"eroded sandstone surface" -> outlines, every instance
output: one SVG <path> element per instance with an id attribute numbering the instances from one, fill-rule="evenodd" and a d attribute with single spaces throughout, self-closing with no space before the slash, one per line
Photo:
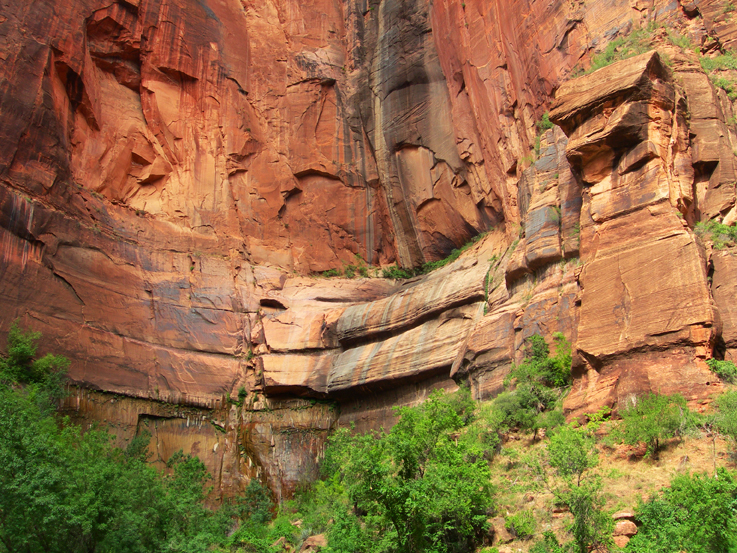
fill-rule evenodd
<path id="1" fill-rule="evenodd" d="M 708 78 L 698 59 L 735 46 L 737 28 L 723 0 L 675 3 L 662 0 L 531 1 L 445 0 L 0 0 L 0 329 L 5 333 L 14 319 L 44 333 L 43 348 L 72 358 L 71 376 L 79 388 L 65 406 L 83 421 L 106 420 L 123 443 L 146 427 L 152 434 L 152 451 L 162 463 L 178 448 L 202 457 L 222 494 L 241 488 L 252 478 L 262 478 L 282 498 L 314 474 L 326 437 L 337 424 L 372 430 L 393 424 L 393 406 L 416 403 L 436 388 L 452 389 L 467 381 L 477 399 L 493 397 L 529 335 L 561 332 L 573 343 L 575 383 L 564 408 L 574 418 L 648 391 L 681 393 L 699 405 L 720 385 L 704 362 L 714 355 L 737 359 L 736 252 L 716 249 L 693 232 L 695 223 L 715 218 L 729 224 L 737 220 L 735 201 L 737 134 L 732 100 Z M 576 78 L 609 43 L 647 28 L 650 52 Z M 456 261 L 426 275 L 399 281 L 379 278 L 381 266 L 415 267 L 442 258 L 483 231 L 488 233 Z M 323 278 L 321 272 L 363 266 L 369 277 Z M 556 126 L 542 133 L 536 124 L 548 110 Z M 677 45 L 674 36 L 686 37 L 696 51 Z"/>

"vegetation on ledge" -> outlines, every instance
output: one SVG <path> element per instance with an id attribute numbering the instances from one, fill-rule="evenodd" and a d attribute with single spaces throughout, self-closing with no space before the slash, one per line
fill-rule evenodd
<path id="1" fill-rule="evenodd" d="M 475 236 L 465 244 L 459 248 L 455 249 L 445 258 L 440 260 L 428 262 L 419 267 L 414 269 L 410 268 L 405 269 L 395 265 L 387 267 L 382 270 L 382 275 L 384 278 L 397 279 L 406 279 L 429 273 L 435 270 L 443 267 L 457 260 L 459 256 L 484 237 L 487 233 L 482 233 Z"/>
<path id="2" fill-rule="evenodd" d="M 694 231 L 698 236 L 708 238 L 712 242 L 714 249 L 719 250 L 737 245 L 737 226 L 730 226 L 720 223 L 714 219 L 709 221 L 696 223 Z"/>

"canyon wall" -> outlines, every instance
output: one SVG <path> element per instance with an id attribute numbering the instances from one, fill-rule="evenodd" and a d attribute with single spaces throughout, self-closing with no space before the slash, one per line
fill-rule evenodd
<path id="1" fill-rule="evenodd" d="M 152 433 L 152 451 L 159 463 L 180 448 L 203 459 L 222 493 L 232 493 L 258 477 L 286 498 L 302 480 L 313 477 L 327 434 L 338 424 L 373 430 L 393 424 L 393 406 L 417 403 L 434 390 L 468 382 L 479 400 L 494 396 L 529 335 L 561 332 L 573 343 L 575 380 L 564 409 L 573 418 L 648 391 L 682 393 L 694 404 L 705 403 L 720 385 L 704 362 L 713 355 L 737 360 L 736 259 L 732 250 L 716 250 L 692 231 L 699 220 L 734 222 L 737 136 L 732 100 L 703 72 L 698 58 L 733 48 L 737 27 L 726 1 L 562 0 L 434 0 L 0 0 L 0 330 L 4 335 L 14 320 L 43 333 L 42 349 L 70 356 L 75 390 L 65 405 L 81 422 L 106 421 L 123 444 L 145 427 Z M 633 32 L 646 32 L 649 52 L 581 77 L 596 55 Z M 403 280 L 380 278 L 379 266 L 417 267 L 442 258 L 483 231 L 486 235 L 454 262 L 425 275 Z M 325 278 L 322 273 L 347 269 L 359 278 Z M 547 111 L 556 126 L 546 130 L 536 124 Z"/>

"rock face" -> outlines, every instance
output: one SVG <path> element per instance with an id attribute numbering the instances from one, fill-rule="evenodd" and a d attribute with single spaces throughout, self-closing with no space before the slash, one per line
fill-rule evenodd
<path id="1" fill-rule="evenodd" d="M 615 1 L 295 0 L 0 0 L 0 332 L 15 320 L 44 333 L 43 348 L 72 358 L 71 376 L 81 389 L 66 405 L 83 421 L 111 421 L 122 443 L 147 426 L 156 458 L 162 461 L 179 448 L 203 458 L 223 494 L 243 487 L 251 477 L 264 479 L 281 498 L 313 474 L 329 430 L 339 424 L 373 430 L 393 424 L 392 406 L 419 403 L 434 389 L 451 389 L 466 380 L 478 399 L 494 396 L 528 336 L 561 332 L 574 344 L 575 385 L 565 404 L 570 416 L 580 416 L 648 391 L 684 393 L 693 402 L 706 401 L 718 384 L 704 362 L 713 355 L 737 359 L 734 251 L 713 249 L 691 230 L 697 222 L 715 218 L 734 223 L 737 135 L 732 101 L 708 79 L 694 53 L 674 46 L 665 31 L 650 24 L 653 51 L 575 80 L 571 78 L 614 39 L 657 21 L 694 41 L 705 56 L 734 45 L 737 33 L 724 2 Z M 375 267 L 397 264 L 409 268 L 442 258 L 484 230 L 489 233 L 456 261 L 425 276 L 399 281 L 377 278 L 322 278 L 319 273 L 335 269 L 376 275 Z M 547 130 L 536 125 L 546 110 L 557 126 Z"/>
<path id="2" fill-rule="evenodd" d="M 686 167 L 689 148 L 684 109 L 669 73 L 654 51 L 605 68 L 590 77 L 569 81 L 558 90 L 550 117 L 569 135 L 565 154 L 584 186 L 581 222 L 581 248 L 584 267 L 579 278 L 582 294 L 576 345 L 580 357 L 577 369 L 583 373 L 566 401 L 569 409 L 577 410 L 624 401 L 645 389 L 665 394 L 683 391 L 683 381 L 688 382 L 688 399 L 706 398 L 712 377 L 703 360 L 714 347 L 717 317 L 706 278 L 705 259 L 688 227 L 676 215 L 695 206 L 688 173 L 672 171 L 669 166 Z"/>

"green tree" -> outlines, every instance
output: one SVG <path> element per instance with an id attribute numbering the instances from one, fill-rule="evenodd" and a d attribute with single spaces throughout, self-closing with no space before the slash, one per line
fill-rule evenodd
<path id="1" fill-rule="evenodd" d="M 550 439 L 548 450 L 549 463 L 557 472 L 564 484 L 554 491 L 557 500 L 568 506 L 573 517 L 573 522 L 569 528 L 580 553 L 586 553 L 591 547 L 606 544 L 609 540 L 612 519 L 603 510 L 604 500 L 601 494 L 601 479 L 597 476 L 583 477 L 598 464 L 598 456 L 594 438 L 586 428 L 579 428 L 572 424 L 560 427 Z"/>
<path id="2" fill-rule="evenodd" d="M 463 439 L 462 434 L 471 420 L 473 405 L 467 392 L 456 395 L 444 395 L 439 392 L 433 394 L 422 406 L 398 409 L 399 419 L 391 431 L 350 437 L 346 432 L 337 433 L 326 456 L 327 469 L 337 469 L 353 505 L 374 530 L 373 539 L 392 543 L 391 550 L 403 552 L 436 551 L 472 551 L 486 525 L 487 512 L 492 506 L 492 492 L 488 464 L 483 458 L 483 450 L 472 441 Z"/>
<path id="3" fill-rule="evenodd" d="M 0 552 L 46 553 L 109 552 L 205 552 L 214 544 L 223 542 L 231 522 L 228 511 L 214 512 L 204 506 L 207 472 L 199 460 L 180 454 L 170 459 L 169 474 L 163 475 L 147 463 L 145 451 L 150 436 L 142 436 L 132 442 L 126 451 L 114 447 L 109 433 L 95 429 L 85 432 L 65 418 L 59 425 L 53 414 L 55 403 L 62 394 L 64 373 L 68 364 L 63 358 L 48 356 L 34 361 L 38 333 L 25 333 L 14 324 L 8 342 L 8 354 L 2 357 L 0 384 Z"/>
<path id="4" fill-rule="evenodd" d="M 25 332 L 19 327 L 18 322 L 14 320 L 9 331 L 7 346 L 7 354 L 0 357 L 0 384 L 15 386 L 21 385 L 27 387 L 29 393 L 40 408 L 48 412 L 55 410 L 59 401 L 65 394 L 64 385 L 70 361 L 62 356 L 48 354 L 40 359 L 35 359 L 37 348 L 37 343 L 41 336 L 38 332 Z"/>
<path id="5" fill-rule="evenodd" d="M 636 444 L 641 441 L 647 443 L 647 453 L 657 458 L 663 440 L 680 435 L 689 423 L 690 415 L 685 399 L 679 393 L 670 396 L 649 394 L 638 398 L 635 402 L 619 411 L 622 418 L 621 431 L 625 442 L 632 445 Z"/>
<path id="6" fill-rule="evenodd" d="M 546 452 L 546 462 L 554 471 L 554 476 L 548 473 L 543 464 L 533 462 L 533 467 L 558 502 L 567 506 L 574 517 L 568 528 L 573 537 L 573 549 L 581 553 L 586 553 L 593 548 L 603 545 L 607 545 L 610 540 L 612 522 L 607 513 L 603 511 L 604 499 L 601 493 L 602 484 L 599 476 L 590 471 L 598 465 L 598 456 L 594 439 L 588 428 L 569 424 L 558 428 L 551 436 Z M 534 545 L 537 551 L 557 551 L 558 543 L 547 536 L 544 541 Z"/>
<path id="7" fill-rule="evenodd" d="M 733 383 L 737 380 L 737 366 L 731 361 L 726 360 L 708 359 L 706 362 L 710 369 L 721 379 L 726 382 Z"/>

